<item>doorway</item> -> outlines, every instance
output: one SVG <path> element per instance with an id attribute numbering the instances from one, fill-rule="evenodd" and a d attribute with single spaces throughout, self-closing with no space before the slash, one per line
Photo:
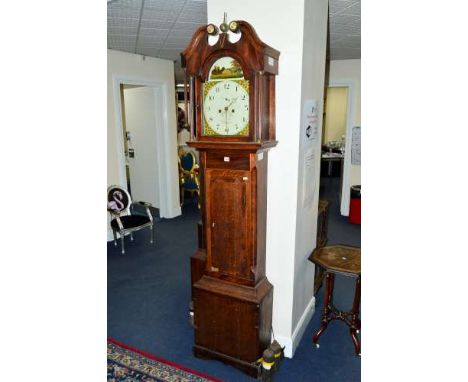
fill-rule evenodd
<path id="1" fill-rule="evenodd" d="M 120 185 L 126 187 L 130 186 L 132 197 L 136 201 L 140 200 L 149 202 L 159 209 L 160 217 L 165 218 L 171 218 L 181 215 L 179 195 L 179 180 L 177 158 L 177 140 L 175 108 L 173 97 L 169 95 L 168 84 L 164 83 L 153 82 L 138 78 L 114 76 L 114 102 L 116 122 L 116 139 L 119 168 Z"/>
<path id="2" fill-rule="evenodd" d="M 336 86 L 326 88 L 325 107 L 325 114 L 323 120 L 322 149 L 321 162 L 321 183 L 322 187 L 321 192 L 328 197 L 333 204 L 339 205 L 341 201 L 343 178 L 345 143 L 347 117 L 348 91 L 347 87 Z"/>
<path id="3" fill-rule="evenodd" d="M 354 83 L 351 81 L 342 81 L 338 82 L 331 82 L 326 89 L 323 121 L 322 142 L 321 173 L 321 193 L 326 195 L 335 204 L 339 206 L 340 215 L 346 216 L 349 214 L 350 164 L 351 159 L 350 150 L 351 129 L 353 119 L 354 101 L 353 97 L 354 91 Z"/>
<path id="4" fill-rule="evenodd" d="M 326 102 L 324 125 L 324 132 L 322 142 L 324 144 L 330 142 L 344 143 L 346 131 L 347 108 L 348 98 L 348 87 L 340 87 L 327 87 Z"/>
<path id="5" fill-rule="evenodd" d="M 156 118 L 154 106 L 154 90 L 150 87 L 138 85 L 133 85 L 121 84 L 122 122 L 122 131 L 124 143 L 126 178 L 127 176 L 127 187 L 134 200 L 149 202 L 156 208 L 160 209 L 160 199 L 159 190 L 161 181 L 158 173 L 157 156 Z"/>

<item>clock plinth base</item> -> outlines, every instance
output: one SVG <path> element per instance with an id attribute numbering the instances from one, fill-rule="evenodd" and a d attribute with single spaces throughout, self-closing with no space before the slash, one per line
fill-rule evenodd
<path id="1" fill-rule="evenodd" d="M 258 368 L 255 362 L 261 357 L 264 350 L 271 344 L 271 328 L 273 287 L 265 277 L 252 287 L 229 282 L 208 276 L 204 276 L 193 286 L 194 300 L 195 338 L 194 355 L 201 358 L 212 358 L 234 366 L 250 376 L 258 377 Z"/>
<path id="2" fill-rule="evenodd" d="M 235 367 L 243 372 L 253 378 L 259 378 L 261 375 L 261 366 L 256 364 L 249 363 L 226 355 L 203 347 L 202 346 L 194 345 L 193 348 L 193 353 L 195 357 L 202 359 L 212 359 L 217 360 Z"/>

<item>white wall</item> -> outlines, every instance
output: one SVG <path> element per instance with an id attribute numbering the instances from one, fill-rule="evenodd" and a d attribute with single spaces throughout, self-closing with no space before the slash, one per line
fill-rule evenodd
<path id="1" fill-rule="evenodd" d="M 318 127 L 319 135 L 313 147 L 309 148 L 305 143 L 306 137 L 304 133 L 300 134 L 298 187 L 297 198 L 298 207 L 296 217 L 296 235 L 293 306 L 292 331 L 293 351 L 295 350 L 315 309 L 315 299 L 313 295 L 313 285 L 315 266 L 307 259 L 316 246 L 316 237 L 319 191 L 321 142 L 325 71 L 326 55 L 328 0 L 306 0 L 304 18 L 304 37 L 302 75 L 302 88 L 301 95 L 302 103 L 308 99 L 318 100 Z M 311 182 L 306 189 L 301 186 L 304 180 L 305 166 L 304 166 L 306 150 L 311 149 L 315 152 L 315 167 Z M 302 203 L 304 192 L 309 192 L 315 189 L 312 205 L 304 207 Z"/>
<path id="2" fill-rule="evenodd" d="M 164 160 L 164 166 L 159 168 L 160 175 L 166 179 L 162 193 L 167 197 L 164 215 L 162 210 L 161 214 L 166 217 L 174 217 L 181 213 L 179 201 L 177 157 L 177 139 L 174 72 L 174 65 L 172 61 L 142 56 L 108 49 L 107 54 L 107 136 L 107 185 L 117 184 L 126 187 L 126 178 L 123 164 L 124 160 L 123 139 L 121 125 L 119 90 L 120 83 L 136 85 L 146 85 L 155 87 L 155 96 L 162 107 L 158 122 L 163 126 L 163 150 L 158 153 Z"/>
<path id="3" fill-rule="evenodd" d="M 266 43 L 281 52 L 276 87 L 276 134 L 278 146 L 270 150 L 268 168 L 268 213 L 266 270 L 268 279 L 274 285 L 273 320 L 274 334 L 281 343 L 287 346 L 286 355 L 290 357 L 293 352 L 293 331 L 300 338 L 300 331 L 296 330 L 298 319 L 312 300 L 310 293 L 313 287 L 313 265 L 305 263 L 304 256 L 315 244 L 314 211 L 300 211 L 298 216 L 298 198 L 302 196 L 298 190 L 300 165 L 299 135 L 301 118 L 302 100 L 308 97 L 316 98 L 322 103 L 324 70 L 320 73 L 320 69 L 326 63 L 320 57 L 322 53 L 312 51 L 323 46 L 323 57 L 325 53 L 321 31 L 326 20 L 326 12 L 327 0 L 307 0 L 307 23 L 311 22 L 304 32 L 304 0 L 289 2 L 278 0 L 240 0 L 233 2 L 214 0 L 208 0 L 208 22 L 220 25 L 225 11 L 229 20 L 245 20 L 252 24 L 260 38 Z M 308 41 L 303 63 L 304 35 Z M 296 224 L 307 224 L 302 230 L 296 232 Z M 316 166 L 317 175 L 320 163 L 318 155 Z M 302 85 L 303 74 L 307 81 Z M 296 254 L 299 264 L 295 264 Z"/>
<path id="4" fill-rule="evenodd" d="M 353 114 L 352 126 L 361 126 L 361 59 L 354 59 L 352 60 L 332 60 L 330 63 L 330 72 L 329 79 L 330 83 L 337 82 L 352 82 L 354 87 L 354 93 L 352 94 L 353 100 L 348 100 L 354 105 Z M 350 176 L 350 184 L 361 184 L 361 166 L 351 165 Z"/>

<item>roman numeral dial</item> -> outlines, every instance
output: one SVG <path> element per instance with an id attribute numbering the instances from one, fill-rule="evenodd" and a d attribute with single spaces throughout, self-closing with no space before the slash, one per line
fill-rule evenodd
<path id="1" fill-rule="evenodd" d="M 204 135 L 243 136 L 248 136 L 249 132 L 249 84 L 247 80 L 222 80 L 220 81 L 210 81 L 204 84 L 203 114 L 204 118 Z"/>

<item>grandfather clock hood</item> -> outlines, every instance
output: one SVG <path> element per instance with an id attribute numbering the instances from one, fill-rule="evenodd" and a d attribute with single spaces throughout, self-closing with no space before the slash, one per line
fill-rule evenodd
<path id="1" fill-rule="evenodd" d="M 278 73 L 278 60 L 280 53 L 260 40 L 253 27 L 247 21 L 232 21 L 228 26 L 225 21 L 221 26 L 222 32 L 218 34 L 218 28 L 212 24 L 201 27 L 195 32 L 187 48 L 181 53 L 182 65 L 189 80 L 191 97 L 191 119 L 189 123 L 192 129 L 192 138 L 189 145 L 200 150 L 203 147 L 208 148 L 213 141 L 226 146 L 229 142 L 232 149 L 240 148 L 239 143 L 250 144 L 252 150 L 260 147 L 272 147 L 276 145 L 275 104 L 275 78 Z M 230 42 L 230 33 L 238 33 L 241 37 L 235 42 Z M 214 45 L 209 44 L 210 34 L 218 39 Z M 225 104 L 221 100 L 228 100 Z"/>
<path id="2" fill-rule="evenodd" d="M 202 76 L 201 70 L 202 65 L 213 52 L 221 50 L 226 50 L 230 52 L 235 52 L 245 57 L 248 65 L 255 71 L 262 71 L 277 75 L 278 73 L 278 61 L 280 52 L 269 46 L 260 40 L 254 29 L 248 22 L 240 20 L 236 22 L 238 26 L 238 30 L 242 35 L 240 39 L 234 43 L 229 42 L 229 33 L 221 33 L 215 45 L 211 46 L 208 41 L 208 37 L 207 26 L 202 26 L 197 29 L 193 36 L 191 41 L 188 46 L 181 54 L 181 59 L 182 67 L 186 69 L 186 74 L 190 76 Z"/>

